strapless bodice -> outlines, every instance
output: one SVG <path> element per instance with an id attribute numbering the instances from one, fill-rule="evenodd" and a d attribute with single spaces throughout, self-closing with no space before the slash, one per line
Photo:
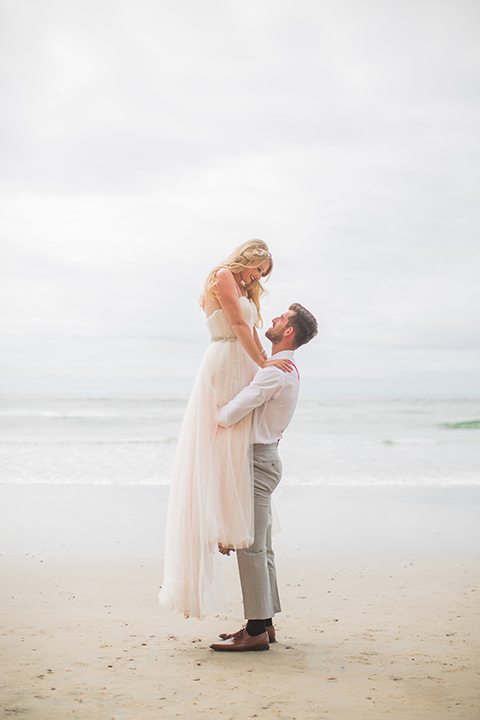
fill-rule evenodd
<path id="1" fill-rule="evenodd" d="M 213 342 L 222 342 L 235 341 L 236 337 L 232 329 L 224 310 L 220 308 L 206 319 L 207 328 Z M 256 309 L 254 303 L 246 297 L 242 296 L 239 301 L 243 316 L 252 330 L 256 317 Z"/>

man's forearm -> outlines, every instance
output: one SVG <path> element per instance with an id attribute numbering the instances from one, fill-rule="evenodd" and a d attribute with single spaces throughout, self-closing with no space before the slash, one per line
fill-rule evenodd
<path id="1" fill-rule="evenodd" d="M 231 401 L 226 405 L 219 409 L 217 419 L 219 425 L 223 427 L 229 427 L 234 425 L 251 412 L 257 405 L 254 404 L 255 396 L 253 393 L 245 393 L 245 390 L 250 389 L 249 387 L 243 390 Z"/>
<path id="2" fill-rule="evenodd" d="M 218 424 L 223 427 L 229 427 L 234 425 L 256 408 L 268 401 L 283 382 L 282 373 L 276 368 L 268 368 L 259 371 L 251 383 L 237 394 L 229 403 L 219 409 L 217 419 Z"/>

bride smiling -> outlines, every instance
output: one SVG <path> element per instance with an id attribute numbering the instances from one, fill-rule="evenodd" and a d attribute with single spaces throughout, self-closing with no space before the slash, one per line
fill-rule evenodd
<path id="1" fill-rule="evenodd" d="M 200 301 L 205 314 L 211 341 L 199 368 L 181 428 L 176 454 L 167 515 L 164 578 L 159 597 L 161 603 L 188 616 L 203 617 L 211 605 L 211 586 L 213 578 L 213 555 L 218 545 L 221 552 L 250 546 L 253 539 L 253 490 L 250 452 L 251 414 L 231 428 L 219 428 L 216 421 L 217 407 L 225 405 L 252 380 L 258 367 L 273 365 L 288 373 L 293 369 L 287 360 L 268 360 L 257 333 L 257 327 L 261 326 L 260 299 L 265 292 L 261 281 L 270 276 L 273 266 L 271 254 L 263 241 L 256 239 L 244 243 L 208 275 Z"/>

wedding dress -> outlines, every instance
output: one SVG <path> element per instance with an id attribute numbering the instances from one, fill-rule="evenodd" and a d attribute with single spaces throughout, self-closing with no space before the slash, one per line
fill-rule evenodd
<path id="1" fill-rule="evenodd" d="M 218 309 L 205 321 L 211 336 L 211 343 L 202 360 L 186 410 L 179 437 L 175 460 L 167 515 L 164 578 L 159 597 L 160 603 L 188 616 L 203 617 L 211 605 L 211 589 L 214 572 L 214 556 L 218 544 L 240 548 L 248 547 L 253 542 L 253 488 L 250 449 L 251 414 L 229 429 L 219 428 L 216 423 L 217 407 L 227 403 L 252 380 L 257 368 L 235 336 L 223 309 Z M 243 317 L 252 330 L 256 317 L 256 307 L 247 297 L 239 297 Z"/>

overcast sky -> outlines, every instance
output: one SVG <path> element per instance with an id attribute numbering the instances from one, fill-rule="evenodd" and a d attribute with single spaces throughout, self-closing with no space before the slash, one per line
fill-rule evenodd
<path id="1" fill-rule="evenodd" d="M 1 112 L 0 212 L 2 332 L 0 391 L 5 394 L 156 395 L 187 390 L 208 340 L 198 299 L 207 272 L 243 241 L 258 236 L 269 244 L 276 262 L 264 308 L 265 322 L 297 300 L 318 315 L 320 336 L 298 354 L 306 392 L 480 396 L 480 3 L 476 0 L 134 0 L 0 0 Z"/>

